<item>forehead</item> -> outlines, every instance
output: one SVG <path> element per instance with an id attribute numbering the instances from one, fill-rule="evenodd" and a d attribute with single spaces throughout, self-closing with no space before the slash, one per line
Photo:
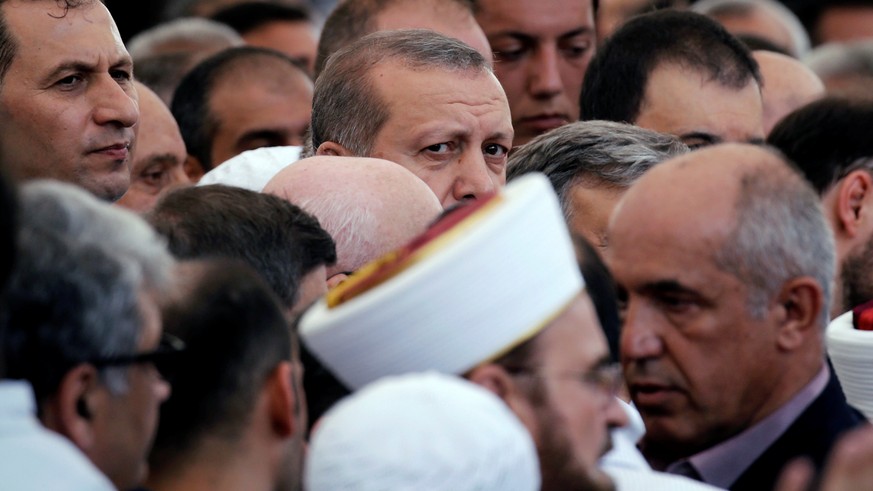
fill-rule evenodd
<path id="1" fill-rule="evenodd" d="M 36 69 L 47 69 L 61 63 L 81 60 L 88 61 L 104 56 L 110 57 L 110 62 L 115 63 L 117 58 L 129 58 L 113 19 L 104 5 L 97 1 L 89 1 L 76 8 L 65 9 L 52 1 L 36 1 L 28 2 L 14 0 L 3 3 L 1 8 L 5 22 L 17 43 L 18 52 L 13 65 L 20 60 L 29 67 Z"/>
<path id="2" fill-rule="evenodd" d="M 511 131 L 511 122 L 509 116 L 509 107 L 505 93 L 494 75 L 484 70 L 459 71 L 435 68 L 422 70 L 410 69 L 396 63 L 380 63 L 368 73 L 378 94 L 389 108 L 390 120 L 402 119 L 412 121 L 426 122 L 445 116 L 453 118 L 462 118 L 495 115 L 495 124 Z"/>
<path id="3" fill-rule="evenodd" d="M 477 19 L 484 30 L 490 35 L 500 34 L 502 30 L 508 33 L 521 33 L 533 36 L 559 36 L 566 33 L 584 28 L 593 29 L 593 11 L 590 0 L 477 0 Z"/>
<path id="4" fill-rule="evenodd" d="M 552 321 L 536 338 L 535 363 L 561 369 L 586 369 L 597 364 L 609 356 L 608 347 L 591 300 L 585 291 L 572 300 L 568 308 Z"/>
<path id="5" fill-rule="evenodd" d="M 222 124 L 231 124 L 233 119 L 237 122 L 251 118 L 262 119 L 259 115 L 278 110 L 287 111 L 285 118 L 294 119 L 303 115 L 307 117 L 312 102 L 313 86 L 310 80 L 301 72 L 283 63 L 277 63 L 259 69 L 254 65 L 246 63 L 246 67 L 232 70 L 233 73 L 220 79 L 211 92 L 209 102 L 211 111 Z"/>
<path id="6" fill-rule="evenodd" d="M 760 91 L 756 82 L 752 79 L 745 87 L 737 89 L 725 86 L 697 70 L 687 69 L 676 64 L 665 62 L 657 65 L 649 76 L 639 114 L 634 123 L 645 128 L 682 137 L 692 133 L 704 133 L 716 136 L 721 141 L 749 141 L 763 139 L 763 107 Z"/>

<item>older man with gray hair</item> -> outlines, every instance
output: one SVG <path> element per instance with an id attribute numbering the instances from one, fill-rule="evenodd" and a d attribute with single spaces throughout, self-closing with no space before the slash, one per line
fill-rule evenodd
<path id="1" fill-rule="evenodd" d="M 827 321 L 835 265 L 834 243 L 816 193 L 782 155 L 756 145 L 719 145 L 670 160 L 647 173 L 624 196 L 609 222 L 610 247 L 606 255 L 625 305 L 621 347 L 624 374 L 633 401 L 642 414 L 647 431 L 639 446 L 654 468 L 689 476 L 726 489 L 772 489 L 783 465 L 802 456 L 820 468 L 839 435 L 865 421 L 847 402 L 825 360 L 823 334 Z"/>
<path id="2" fill-rule="evenodd" d="M 18 260 L 10 285 L 2 352 L 6 365 L 6 378 L 25 380 L 33 386 L 36 412 L 44 426 L 70 439 L 118 489 L 128 489 L 140 483 L 147 473 L 146 457 L 157 423 L 158 405 L 169 396 L 169 386 L 156 369 L 179 348 L 165 344 L 157 302 L 158 292 L 168 289 L 173 261 L 156 233 L 134 214 L 102 203 L 81 190 L 61 183 L 36 182 L 23 186 L 20 219 L 22 227 L 18 242 Z"/>
<path id="3" fill-rule="evenodd" d="M 505 184 L 505 166 L 514 135 L 506 95 L 493 73 L 490 63 L 478 52 L 460 41 L 426 30 L 399 30 L 371 34 L 333 54 L 316 81 L 312 113 L 310 153 L 321 155 L 373 157 L 394 161 L 411 171 L 431 188 L 445 207 L 467 198 L 477 199 L 492 193 Z"/>
<path id="4" fill-rule="evenodd" d="M 509 159 L 507 174 L 509 181 L 531 172 L 541 172 L 548 177 L 557 194 L 570 229 L 600 249 L 607 248 L 606 229 L 610 214 L 625 191 L 646 171 L 654 165 L 668 159 L 688 152 L 688 148 L 675 137 L 626 124 L 604 121 L 588 121 L 569 124 L 538 137 L 517 150 Z"/>

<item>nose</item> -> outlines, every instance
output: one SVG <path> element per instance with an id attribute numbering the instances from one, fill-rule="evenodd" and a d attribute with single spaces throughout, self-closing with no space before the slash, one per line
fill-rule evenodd
<path id="1" fill-rule="evenodd" d="M 528 78 L 529 82 L 529 91 L 532 96 L 536 98 L 551 98 L 561 93 L 564 89 L 559 67 L 559 56 L 556 45 L 543 45 L 540 49 L 536 51 L 533 58 L 533 62 L 529 66 Z"/>
<path id="2" fill-rule="evenodd" d="M 606 420 L 608 428 L 615 428 L 624 427 L 629 424 L 629 418 L 626 411 L 622 406 L 621 403 L 617 397 L 610 397 L 607 404 L 606 411 Z"/>
<path id="3" fill-rule="evenodd" d="M 454 177 L 451 196 L 455 202 L 465 199 L 478 199 L 488 194 L 496 192 L 499 186 L 500 175 L 491 171 L 479 149 L 472 149 L 456 164 L 457 172 Z M 443 203 L 444 207 L 454 203 Z"/>
<path id="4" fill-rule="evenodd" d="M 162 402 L 168 399 L 171 393 L 171 384 L 162 378 L 158 377 L 155 382 L 154 391 L 156 400 L 159 402 Z"/>
<path id="5" fill-rule="evenodd" d="M 654 328 L 654 320 L 645 315 L 644 310 L 638 306 L 635 301 L 629 299 L 621 334 L 620 345 L 621 357 L 623 361 L 636 360 L 659 357 L 663 352 L 663 342 Z"/>
<path id="6" fill-rule="evenodd" d="M 131 82 L 120 82 L 107 73 L 100 77 L 92 86 L 93 119 L 97 125 L 113 125 L 126 128 L 135 126 L 139 117 L 138 98 Z"/>

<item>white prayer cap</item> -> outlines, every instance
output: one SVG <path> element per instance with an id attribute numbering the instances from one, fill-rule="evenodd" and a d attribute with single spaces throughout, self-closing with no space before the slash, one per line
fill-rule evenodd
<path id="1" fill-rule="evenodd" d="M 300 333 L 308 349 L 344 384 L 354 390 L 387 375 L 433 370 L 458 375 L 499 356 L 532 337 L 565 309 L 584 287 L 572 244 L 557 198 L 547 179 L 539 173 L 513 180 L 502 193 L 450 214 L 429 231 L 401 249 L 367 265 L 311 307 L 300 320 Z"/>
<path id="2" fill-rule="evenodd" d="M 283 146 L 281 147 L 264 147 L 243 152 L 218 165 L 201 177 L 197 185 L 222 184 L 254 191 L 261 192 L 266 184 L 280 171 L 300 158 L 301 146 Z"/>
<path id="3" fill-rule="evenodd" d="M 529 433 L 505 404 L 485 389 L 459 378 L 430 372 L 385 378 L 342 400 L 324 416 L 311 441 L 304 474 L 305 488 L 309 491 L 370 491 L 405 490 L 428 491 L 537 491 L 540 486 L 539 466 L 535 446 Z"/>
<path id="4" fill-rule="evenodd" d="M 833 365 L 848 402 L 866 416 L 868 420 L 873 421 L 873 331 L 856 329 L 853 322 L 854 314 L 850 311 L 833 320 L 829 325 L 826 332 L 826 346 Z"/>

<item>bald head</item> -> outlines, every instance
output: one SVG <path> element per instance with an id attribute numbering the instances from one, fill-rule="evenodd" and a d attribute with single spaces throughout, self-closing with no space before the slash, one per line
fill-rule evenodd
<path id="1" fill-rule="evenodd" d="M 328 277 L 341 273 L 353 272 L 365 263 L 401 246 L 420 233 L 442 212 L 442 205 L 426 184 L 405 168 L 387 160 L 368 158 L 320 156 L 301 160 L 281 171 L 265 187 L 263 191 L 286 199 L 314 215 L 336 241 L 338 262 L 328 270 Z"/>
<path id="2" fill-rule="evenodd" d="M 762 94 L 764 113 L 764 132 L 769 135 L 772 129 L 783 117 L 804 105 L 825 95 L 825 88 L 821 80 L 814 72 L 801 62 L 791 57 L 779 53 L 758 50 L 753 52 L 753 56 L 758 63 L 763 78 Z"/>
<path id="3" fill-rule="evenodd" d="M 762 302 L 777 290 L 781 282 L 795 276 L 810 276 L 816 279 L 828 301 L 834 265 L 833 241 L 814 190 L 781 154 L 766 147 L 744 144 L 724 144 L 676 158 L 657 166 L 644 175 L 628 192 L 619 204 L 610 222 L 609 233 L 611 245 L 628 248 L 644 241 L 652 246 L 695 250 L 695 254 L 707 257 L 721 269 L 741 279 L 759 298 L 750 303 Z M 826 315 L 821 320 L 824 326 Z"/>

